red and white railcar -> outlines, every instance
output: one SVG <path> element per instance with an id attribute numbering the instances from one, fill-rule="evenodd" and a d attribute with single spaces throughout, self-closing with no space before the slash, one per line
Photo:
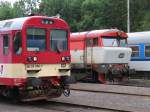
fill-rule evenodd
<path id="1" fill-rule="evenodd" d="M 102 30 L 96 30 L 84 32 L 72 33 L 71 36 L 71 62 L 72 72 L 77 79 L 85 78 L 85 75 L 89 75 L 91 77 L 86 77 L 86 79 L 89 79 L 93 81 L 99 81 L 103 82 L 106 80 L 110 80 L 112 81 L 117 80 L 117 81 L 122 79 L 127 76 L 128 72 L 128 64 L 130 59 L 131 53 L 131 49 L 127 47 L 127 34 L 124 32 L 117 29 L 106 29 Z"/>
<path id="2" fill-rule="evenodd" d="M 41 99 L 46 99 L 52 97 L 59 97 L 64 91 L 69 93 L 68 83 L 67 85 L 66 79 L 70 74 L 70 46 L 69 48 L 70 34 L 69 27 L 65 21 L 61 19 L 42 16 L 31 16 L 29 17 L 25 17 L 13 19 L 8 20 L 0 21 L 0 93 L 5 96 L 12 98 L 24 100 L 25 101 Z"/>

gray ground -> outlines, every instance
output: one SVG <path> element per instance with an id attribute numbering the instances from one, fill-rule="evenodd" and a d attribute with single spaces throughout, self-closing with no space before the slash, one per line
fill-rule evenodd
<path id="1" fill-rule="evenodd" d="M 108 108 L 113 109 L 125 110 L 137 112 L 150 112 L 150 97 L 137 96 L 127 95 L 116 94 L 104 93 L 95 93 L 76 91 L 72 91 L 72 93 L 70 97 L 68 98 L 62 97 L 57 99 L 58 102 L 65 102 L 77 104 L 88 105 L 98 107 Z M 56 102 L 56 99 L 55 100 Z"/>
<path id="2" fill-rule="evenodd" d="M 113 112 L 111 111 L 106 111 L 99 109 L 87 108 L 75 106 L 68 105 L 66 104 L 67 105 L 62 104 L 49 101 L 39 101 L 27 103 L 23 103 L 15 104 L 9 100 L 8 99 L 0 98 L 0 112 Z"/>
<path id="3" fill-rule="evenodd" d="M 99 84 L 95 84 L 91 83 L 93 84 L 87 83 L 78 83 L 74 84 L 71 84 L 70 88 L 73 89 L 85 90 L 89 90 L 99 92 L 114 92 L 127 94 L 126 93 L 133 95 L 141 95 L 150 96 L 150 88 L 148 87 L 140 87 L 130 86 L 114 85 Z"/>
<path id="4" fill-rule="evenodd" d="M 130 87 L 115 85 L 106 85 L 94 84 L 90 84 L 84 83 L 86 84 L 82 84 L 72 85 L 75 87 L 79 86 L 79 87 L 88 89 L 88 87 L 93 89 L 94 90 L 99 91 L 97 90 L 106 91 L 117 91 L 121 93 L 125 93 L 129 92 L 134 94 L 134 93 L 146 95 L 148 96 L 141 96 L 127 95 L 104 93 L 96 93 L 80 91 L 71 91 L 71 96 L 68 98 L 67 98 L 63 96 L 59 98 L 55 99 L 51 99 L 51 100 L 47 102 L 45 101 L 40 101 L 27 103 L 23 103 L 15 104 L 9 100 L 0 97 L 0 112 L 115 112 L 113 111 L 108 111 L 101 109 L 96 108 L 98 109 L 84 107 L 58 103 L 56 102 L 61 102 L 77 104 L 88 105 L 97 107 L 115 109 L 128 110 L 136 112 L 150 112 L 150 88 L 138 87 Z M 144 81 L 146 80 L 141 81 L 140 79 L 140 83 L 144 82 L 148 85 L 150 81 L 146 82 Z M 133 83 L 137 83 L 137 79 L 136 81 L 131 82 Z"/>

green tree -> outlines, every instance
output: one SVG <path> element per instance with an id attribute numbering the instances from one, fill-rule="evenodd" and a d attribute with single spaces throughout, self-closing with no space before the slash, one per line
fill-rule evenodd
<path id="1" fill-rule="evenodd" d="M 14 16 L 12 12 L 12 7 L 10 3 L 8 2 L 0 2 L 0 20 L 3 20 L 13 18 Z"/>
<path id="2" fill-rule="evenodd" d="M 148 22 L 144 23 L 146 22 L 143 22 L 148 20 L 145 18 L 149 18 L 146 16 L 148 14 L 149 16 L 150 6 L 149 8 L 150 1 L 148 0 L 130 0 L 130 9 L 131 23 L 131 31 L 135 32 L 136 31 L 146 30 L 143 25 L 147 23 Z"/>
<path id="3" fill-rule="evenodd" d="M 63 0 L 63 3 L 62 0 L 42 0 L 40 4 L 39 11 L 41 15 L 52 16 L 56 16 L 58 14 L 60 15 L 62 19 L 66 20 L 69 24 L 70 26 L 72 31 L 77 31 L 78 27 L 77 29 L 77 23 L 80 21 L 81 17 L 81 5 L 84 0 Z"/>
<path id="4" fill-rule="evenodd" d="M 13 4 L 13 15 L 15 15 L 15 17 L 21 17 L 26 16 L 26 12 L 25 1 L 24 0 L 20 0 L 16 2 Z"/>
<path id="5" fill-rule="evenodd" d="M 67 21 L 71 28 L 72 33 L 73 32 L 78 31 L 82 31 L 96 29 L 113 28 L 117 28 L 126 31 L 127 27 L 127 0 L 19 0 L 14 3 L 12 7 L 9 2 L 0 2 L 0 16 L 1 20 L 3 19 L 7 19 L 17 17 L 27 16 L 32 13 L 49 16 L 55 16 L 60 13 L 61 18 Z M 149 3 L 150 5 L 150 0 L 130 0 L 130 7 L 131 27 L 131 31 L 135 32 L 133 31 L 149 30 L 150 10 Z"/>
<path id="6" fill-rule="evenodd" d="M 38 13 L 38 8 L 39 0 L 18 0 L 20 1 L 16 1 L 13 5 L 13 12 L 15 16 L 16 17 L 20 17 L 27 16 L 33 13 L 36 14 Z"/>
<path id="7" fill-rule="evenodd" d="M 150 29 L 150 12 L 147 12 L 147 14 L 146 12 L 142 22 L 141 23 L 141 28 L 140 26 L 139 31 L 141 31 L 142 29 L 142 31 L 146 30 L 149 31 Z"/>
<path id="8" fill-rule="evenodd" d="M 126 30 L 126 5 L 123 4 L 127 1 L 125 0 L 120 1 L 116 0 L 85 0 L 82 5 L 82 20 L 80 26 L 81 24 L 81 29 L 85 30 L 92 29 L 96 29 L 113 28 L 118 28 L 124 30 Z"/>

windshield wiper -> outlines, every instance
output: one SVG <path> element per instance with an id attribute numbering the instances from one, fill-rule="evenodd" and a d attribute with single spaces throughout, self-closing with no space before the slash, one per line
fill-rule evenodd
<path id="1" fill-rule="evenodd" d="M 59 54 L 60 52 L 61 54 L 62 50 L 58 42 L 57 41 L 56 49 Z"/>

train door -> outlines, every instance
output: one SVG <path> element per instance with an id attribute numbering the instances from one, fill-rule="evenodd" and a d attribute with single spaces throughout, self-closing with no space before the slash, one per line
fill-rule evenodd
<path id="1" fill-rule="evenodd" d="M 86 77 L 85 76 L 85 81 L 92 81 L 93 77 L 92 66 L 92 39 L 91 38 L 87 38 L 85 41 L 84 57 L 84 65 Z"/>
<path id="2" fill-rule="evenodd" d="M 98 45 L 98 37 L 94 37 L 96 38 L 87 38 L 86 40 L 85 51 L 84 55 L 85 53 L 85 63 L 89 65 L 90 65 L 94 64 L 95 60 L 94 62 L 94 56 L 93 58 L 94 53 L 93 55 L 95 47 L 99 46 Z"/>
<path id="3" fill-rule="evenodd" d="M 16 31 L 15 33 L 14 31 L 12 43 L 13 43 L 13 60 L 15 60 L 15 62 L 21 62 L 19 61 L 23 59 L 23 58 L 22 54 L 23 56 L 22 49 L 23 51 L 22 46 L 22 35 L 21 31 Z"/>
<path id="4" fill-rule="evenodd" d="M 94 48 L 98 46 L 98 37 L 94 37 L 96 38 L 87 38 L 85 42 L 85 48 L 84 52 L 85 58 L 85 65 L 86 75 L 87 73 L 86 81 L 95 82 L 99 81 L 98 80 L 98 75 L 96 71 L 95 71 L 93 67 L 94 61 L 93 53 L 94 49 Z"/>
<path id="5" fill-rule="evenodd" d="M 85 59 L 85 66 L 90 65 L 92 65 L 92 53 L 93 55 L 92 51 L 93 47 L 92 48 L 93 40 L 92 38 L 87 38 L 85 42 L 85 48 L 84 53 L 85 57 L 84 55 Z"/>

